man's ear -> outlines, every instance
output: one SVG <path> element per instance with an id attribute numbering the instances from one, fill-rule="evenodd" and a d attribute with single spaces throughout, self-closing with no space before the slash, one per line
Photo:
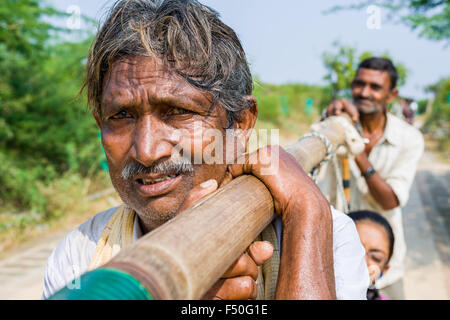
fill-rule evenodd
<path id="1" fill-rule="evenodd" d="M 398 93 L 399 93 L 397 88 L 395 88 L 391 90 L 389 94 L 387 99 L 387 103 L 391 103 L 398 97 Z"/>
<path id="2" fill-rule="evenodd" d="M 241 111 L 239 119 L 235 122 L 234 127 L 238 132 L 238 136 L 242 144 L 246 146 L 250 137 L 256 122 L 258 110 L 257 103 L 256 99 L 252 96 L 245 96 L 245 98 L 250 106 L 242 111 Z"/>

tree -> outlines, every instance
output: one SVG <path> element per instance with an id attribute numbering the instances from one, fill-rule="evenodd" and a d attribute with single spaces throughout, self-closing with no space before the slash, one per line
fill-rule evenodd
<path id="1" fill-rule="evenodd" d="M 84 78 L 85 60 L 91 40 L 87 38 L 82 41 L 74 42 L 62 39 L 75 31 L 57 27 L 48 22 L 48 18 L 67 17 L 66 13 L 58 11 L 36 0 L 3 0 L 0 9 L 0 184 L 1 202 L 12 202 L 16 207 L 45 209 L 45 201 L 39 189 L 40 184 L 48 184 L 69 170 L 75 170 L 85 175 L 101 155 L 95 122 L 82 111 L 86 109 L 85 98 L 76 98 Z"/>
<path id="2" fill-rule="evenodd" d="M 323 78 L 332 86 L 332 100 L 336 99 L 339 95 L 349 97 L 350 95 L 349 91 L 352 80 L 355 76 L 356 68 L 356 56 L 355 58 L 356 49 L 350 46 L 341 45 L 339 42 L 334 42 L 333 46 L 338 52 L 324 52 L 323 57 L 324 64 L 328 74 Z"/>
<path id="3" fill-rule="evenodd" d="M 339 97 L 351 98 L 351 93 L 350 86 L 355 76 L 358 65 L 365 59 L 376 55 L 370 51 L 366 51 L 358 54 L 356 48 L 346 45 L 344 45 L 337 41 L 335 41 L 332 46 L 334 50 L 324 52 L 323 56 L 323 60 L 327 73 L 324 78 L 332 87 L 333 100 Z M 394 63 L 398 73 L 397 87 L 401 87 L 405 84 L 408 71 L 404 64 L 394 61 L 389 54 L 386 52 L 379 55 L 381 57 L 389 59 Z"/>
<path id="4" fill-rule="evenodd" d="M 450 1 L 446 0 L 366 0 L 346 6 L 336 6 L 325 12 L 330 13 L 339 11 L 353 9 L 360 10 L 372 5 L 377 5 L 387 10 L 389 14 L 387 20 L 402 23 L 408 26 L 413 30 L 417 30 L 419 37 L 423 37 L 431 40 L 450 42 Z"/>

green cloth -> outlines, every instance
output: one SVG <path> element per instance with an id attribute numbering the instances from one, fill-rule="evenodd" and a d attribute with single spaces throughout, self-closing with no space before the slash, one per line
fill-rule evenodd
<path id="1" fill-rule="evenodd" d="M 86 273 L 81 276 L 79 284 L 79 288 L 75 288 L 69 289 L 67 286 L 60 290 L 50 297 L 49 300 L 153 300 L 148 291 L 141 285 L 139 281 L 129 274 L 119 270 L 103 268 L 100 268 Z"/>

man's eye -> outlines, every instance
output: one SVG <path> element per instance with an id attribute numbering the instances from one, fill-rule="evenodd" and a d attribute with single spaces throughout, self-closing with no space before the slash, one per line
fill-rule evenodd
<path id="1" fill-rule="evenodd" d="M 172 107 L 168 112 L 169 115 L 180 115 L 191 114 L 194 113 L 190 111 L 185 109 L 176 107 Z"/>
<path id="2" fill-rule="evenodd" d="M 377 85 L 373 85 L 372 88 L 373 90 L 377 91 L 382 90 L 382 87 Z"/>
<path id="3" fill-rule="evenodd" d="M 110 117 L 110 119 L 116 120 L 119 119 L 131 118 L 133 116 L 127 112 L 123 110 Z"/>

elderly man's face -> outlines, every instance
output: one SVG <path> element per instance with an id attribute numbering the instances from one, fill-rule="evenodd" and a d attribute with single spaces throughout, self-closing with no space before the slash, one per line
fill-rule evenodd
<path id="1" fill-rule="evenodd" d="M 112 182 L 124 202 L 137 212 L 146 231 L 150 231 L 175 216 L 193 187 L 209 179 L 216 179 L 219 185 L 226 173 L 226 163 L 203 164 L 187 164 L 184 151 L 189 150 L 192 161 L 194 157 L 202 157 L 201 151 L 213 141 L 204 137 L 205 132 L 213 129 L 220 133 L 225 140 L 226 112 L 221 106 L 211 107 L 212 100 L 210 95 L 194 87 L 179 75 L 164 68 L 159 59 L 150 57 L 130 57 L 113 65 L 110 75 L 105 81 L 101 109 L 101 116 L 95 118 L 102 131 L 102 141 L 109 167 Z M 248 129 L 254 126 L 255 112 L 245 112 L 241 129 Z"/>

